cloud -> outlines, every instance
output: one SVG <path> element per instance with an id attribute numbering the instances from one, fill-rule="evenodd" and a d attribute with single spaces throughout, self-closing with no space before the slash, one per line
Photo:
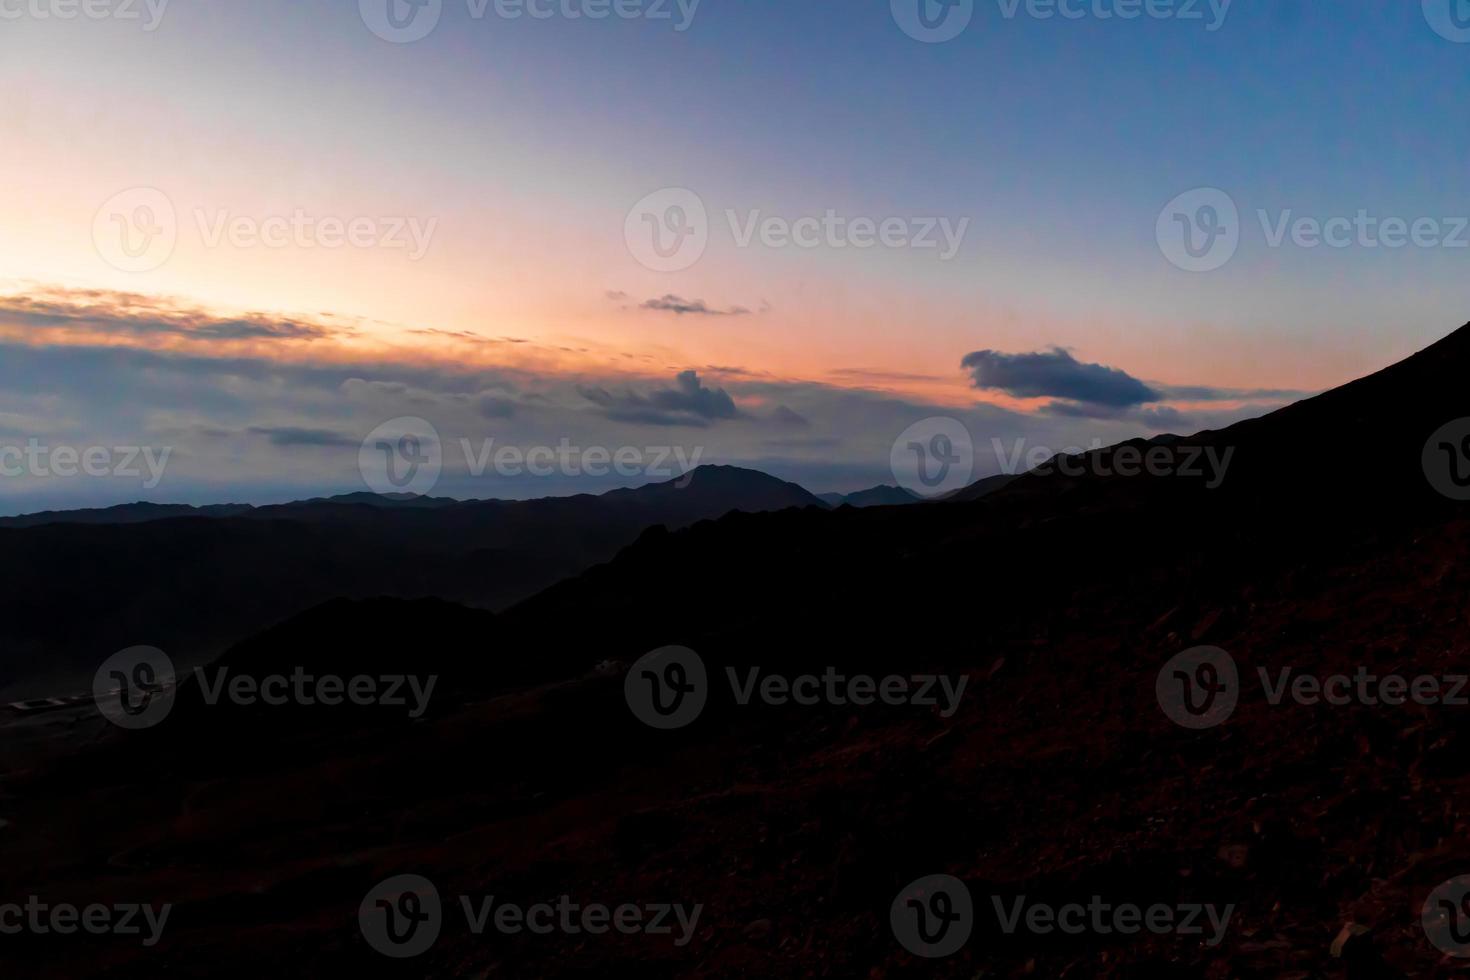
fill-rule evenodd
<path id="1" fill-rule="evenodd" d="M 362 441 L 330 430 L 284 426 L 280 427 L 252 426 L 247 430 L 253 434 L 267 437 L 272 444 L 279 447 L 359 447 Z"/>
<path id="2" fill-rule="evenodd" d="M 1171 401 L 1194 402 L 1289 402 L 1313 396 L 1319 392 L 1287 389 L 1244 389 L 1197 386 L 1180 386 L 1154 385 L 1164 397 Z"/>
<path id="3" fill-rule="evenodd" d="M 730 395 L 722 388 L 711 389 L 704 386 L 694 370 L 679 373 L 674 388 L 656 390 L 644 396 L 629 390 L 616 395 L 601 387 L 578 385 L 578 391 L 583 397 L 600 408 L 610 420 L 665 426 L 688 425 L 706 427 L 711 421 L 735 419 L 741 415 Z"/>
<path id="4" fill-rule="evenodd" d="M 1160 401 L 1162 394 L 1124 371 L 1103 365 L 1079 362 L 1062 348 L 1054 347 L 1050 351 L 1016 354 L 985 350 L 969 353 L 962 359 L 961 366 L 971 372 L 973 386 L 983 390 L 998 390 L 1019 398 L 1049 397 L 1066 400 L 1080 406 L 1099 406 L 1105 409 L 1125 408 Z"/>
<path id="5" fill-rule="evenodd" d="M 516 412 L 516 404 L 510 400 L 493 395 L 482 395 L 477 399 L 476 406 L 481 417 L 488 419 L 505 419 L 513 417 Z"/>
<path id="6" fill-rule="evenodd" d="M 648 300 L 641 305 L 641 309 L 674 313 L 678 315 L 725 316 L 738 316 L 749 315 L 751 311 L 743 307 L 735 306 L 722 310 L 709 307 L 702 299 L 688 300 L 673 294 L 667 294 L 662 297 Z"/>
<path id="7" fill-rule="evenodd" d="M 785 405 L 777 405 L 773 414 L 773 419 L 781 425 L 796 427 L 809 427 L 811 423 L 808 419 Z"/>
<path id="8" fill-rule="evenodd" d="M 48 289 L 29 295 L 0 296 L 0 327 L 19 327 L 64 338 L 68 336 L 143 338 L 177 337 L 204 342 L 257 341 L 315 341 L 352 333 L 347 327 L 332 327 L 295 318 L 256 313 L 234 316 L 220 316 L 165 300 L 116 291 Z"/>

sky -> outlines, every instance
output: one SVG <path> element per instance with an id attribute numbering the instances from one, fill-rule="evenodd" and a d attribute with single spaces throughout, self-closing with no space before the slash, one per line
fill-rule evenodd
<path id="1" fill-rule="evenodd" d="M 1470 319 L 1470 130 L 1463 93 L 1470 66 L 1470 5 L 1458 0 L 1365 4 L 1247 0 L 170 0 L 0 0 L 0 513 L 149 500 L 261 502 L 368 488 L 383 426 L 437 445 L 434 494 L 519 497 L 603 489 L 660 476 L 654 457 L 752 465 L 820 492 L 906 481 L 896 457 L 943 431 L 968 444 L 960 479 L 1000 472 L 1018 448 L 1057 451 L 1141 436 L 1220 427 L 1371 372 L 1427 345 Z M 643 463 L 589 476 L 587 449 L 637 451 Z M 556 466 L 531 472 L 492 452 L 561 447 Z M 162 470 L 122 463 L 148 449 Z M 74 474 L 66 449 L 96 464 Z"/>

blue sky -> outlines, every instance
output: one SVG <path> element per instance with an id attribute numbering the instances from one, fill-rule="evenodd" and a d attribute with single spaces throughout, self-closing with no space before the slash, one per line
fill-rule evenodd
<path id="1" fill-rule="evenodd" d="M 578 394 L 603 389 L 655 401 L 689 369 L 742 406 L 737 415 L 697 425 L 710 456 L 774 468 L 825 491 L 885 480 L 887 444 L 913 419 L 978 412 L 984 431 L 1073 443 L 1217 424 L 1270 407 L 1259 398 L 1150 402 L 1130 417 L 1080 411 L 1065 390 L 983 388 L 960 361 L 977 350 L 1013 357 L 1065 349 L 1077 363 L 1119 371 L 1152 390 L 1316 392 L 1408 355 L 1467 320 L 1470 132 L 1463 97 L 1470 43 L 1456 43 L 1450 0 L 1377 4 L 1154 1 L 1167 16 L 1112 17 L 1128 0 L 1064 4 L 1076 17 L 1033 17 L 1037 4 L 976 0 L 970 26 L 947 43 L 920 43 L 900 28 L 903 2 L 669 0 L 635 18 L 567 18 L 598 0 L 555 0 L 548 18 L 472 17 L 467 0 L 445 0 L 436 29 L 415 43 L 389 43 L 368 29 L 374 0 L 134 3 L 141 18 L 56 19 L 55 0 L 0 0 L 0 128 L 10 149 L 0 165 L 1 340 L 22 370 L 0 399 L 0 421 L 11 432 L 71 441 L 169 439 L 183 462 L 154 495 L 203 499 L 353 488 L 349 455 L 332 456 L 401 405 L 271 397 L 272 387 L 205 398 L 242 358 L 283 379 L 302 370 L 394 385 L 394 372 L 441 377 L 418 391 L 501 393 L 520 409 L 494 420 L 500 439 L 647 440 L 658 434 L 609 428 L 608 408 Z M 850 218 L 964 221 L 964 240 L 951 258 L 921 248 L 741 245 L 728 214 L 794 221 L 831 212 Z M 338 249 L 207 239 L 209 215 L 260 220 L 304 210 L 317 217 L 420 220 L 434 235 L 422 259 L 379 247 Z M 655 271 L 631 254 L 623 222 L 639 199 L 667 188 L 690 189 L 708 209 L 709 248 L 686 269 Z M 1161 210 L 1180 195 L 1203 187 L 1223 193 L 1238 213 L 1238 248 L 1206 273 L 1179 269 L 1158 237 Z M 172 252 L 145 270 L 122 269 L 97 241 L 94 218 L 142 187 L 162 195 L 179 234 Z M 1272 246 L 1271 227 L 1357 216 L 1431 223 L 1435 245 Z M 5 481 L 10 511 L 56 500 L 109 499 L 131 487 Z M 321 333 L 222 337 L 216 323 L 244 315 L 332 324 Z M 289 428 L 336 432 L 308 458 L 277 440 L 242 449 L 241 435 Z M 759 427 L 798 400 L 812 430 L 801 439 Z M 147 356 L 167 380 L 145 385 L 101 367 Z M 186 308 L 213 333 L 138 329 Z M 888 407 L 855 428 L 851 399 Z M 478 488 L 514 496 L 547 489 L 545 484 Z"/>

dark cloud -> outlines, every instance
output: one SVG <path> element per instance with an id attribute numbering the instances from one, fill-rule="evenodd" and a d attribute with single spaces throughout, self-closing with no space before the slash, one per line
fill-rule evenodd
<path id="1" fill-rule="evenodd" d="M 664 426 L 681 425 L 705 426 L 714 421 L 738 418 L 740 413 L 733 400 L 724 389 L 705 387 L 694 370 L 679 373 L 674 388 L 656 390 L 645 395 L 628 390 L 618 395 L 600 387 L 582 385 L 577 388 L 582 396 L 600 408 L 605 416 L 612 420 Z"/>
<path id="2" fill-rule="evenodd" d="M 1051 397 L 1082 405 L 1100 406 L 1104 409 L 1123 408 L 1161 401 L 1161 393 L 1121 370 L 1103 365 L 1079 362 L 1063 349 L 1054 347 L 1050 351 L 1016 354 L 987 350 L 972 352 L 962 359 L 961 366 L 970 371 L 975 388 L 1002 391 L 1013 396 L 1025 398 Z"/>
<path id="3" fill-rule="evenodd" d="M 359 447 L 362 441 L 330 430 L 293 427 L 276 427 L 252 426 L 247 430 L 253 434 L 266 437 L 274 446 L 282 447 Z"/>
<path id="4" fill-rule="evenodd" d="M 488 419 L 506 419 L 514 416 L 516 412 L 515 403 L 507 399 L 492 395 L 484 395 L 477 400 L 476 407 L 481 417 Z"/>
<path id="5" fill-rule="evenodd" d="M 773 414 L 774 420 L 780 424 L 795 427 L 810 427 L 810 421 L 805 417 L 784 405 L 778 405 Z"/>
<path id="6" fill-rule="evenodd" d="M 134 294 L 94 290 L 47 290 L 34 295 L 0 296 L 0 326 L 13 325 L 61 334 L 76 333 L 135 337 L 176 336 L 205 341 L 275 340 L 280 341 L 313 341 L 352 333 L 349 327 L 330 327 L 293 318 L 251 313 L 243 316 L 223 317 Z"/>
<path id="7" fill-rule="evenodd" d="M 666 294 L 665 296 L 649 300 L 640 305 L 642 309 L 655 311 L 670 312 L 680 315 L 723 316 L 738 316 L 749 315 L 751 311 L 743 307 L 736 306 L 723 310 L 711 308 L 702 299 L 688 300 L 673 294 Z"/>

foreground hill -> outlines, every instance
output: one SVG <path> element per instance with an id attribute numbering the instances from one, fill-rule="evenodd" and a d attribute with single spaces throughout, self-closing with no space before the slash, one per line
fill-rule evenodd
<path id="1" fill-rule="evenodd" d="M 978 500 L 943 506 L 779 510 L 647 531 L 615 557 L 496 616 L 378 601 L 328 605 L 230 651 L 227 664 L 442 671 L 434 708 L 416 721 L 319 712 L 284 728 L 269 714 L 234 715 L 226 726 L 196 705 L 135 739 L 94 724 L 96 747 L 11 781 L 0 883 L 19 894 L 39 881 L 74 894 L 120 894 L 169 897 L 178 931 L 155 951 L 68 946 L 71 975 L 192 975 L 223 962 L 251 973 L 379 975 L 387 965 L 357 932 L 357 904 L 376 881 L 408 871 L 429 877 L 444 895 L 702 903 L 705 914 L 687 946 L 632 935 L 471 935 L 461 923 L 400 971 L 406 976 L 489 975 L 813 976 L 1339 978 L 1451 975 L 1418 921 L 1430 890 L 1470 869 L 1470 726 L 1463 707 L 1427 703 L 1271 704 L 1255 674 L 1450 676 L 1465 673 L 1470 509 L 1434 491 L 1421 464 L 1426 441 L 1447 421 L 1470 416 L 1470 330 L 1387 371 L 1250 423 L 1157 444 L 1130 443 L 1023 476 Z M 956 712 L 916 705 L 739 704 L 724 676 L 748 671 L 943 676 L 967 683 Z M 1023 896 L 1034 902 L 1230 907 L 1218 944 L 1196 934 L 1005 931 L 992 909 Z M 686 728 L 658 732 L 636 720 L 623 700 L 627 663 L 671 642 L 697 650 L 713 680 L 706 710 Z M 893 938 L 888 909 L 906 883 L 943 872 L 966 882 L 977 912 L 970 942 L 948 958 L 919 961 Z M 1219 727 L 1191 731 L 1168 720 L 1157 695 L 1161 667 L 1199 643 L 1223 647 L 1240 671 L 1236 712 Z M 1125 476 L 1153 448 L 1159 472 Z M 21 965 L 48 963 L 45 950 L 18 947 Z M 1333 938 L 1349 923 L 1359 935 L 1333 953 Z"/>

